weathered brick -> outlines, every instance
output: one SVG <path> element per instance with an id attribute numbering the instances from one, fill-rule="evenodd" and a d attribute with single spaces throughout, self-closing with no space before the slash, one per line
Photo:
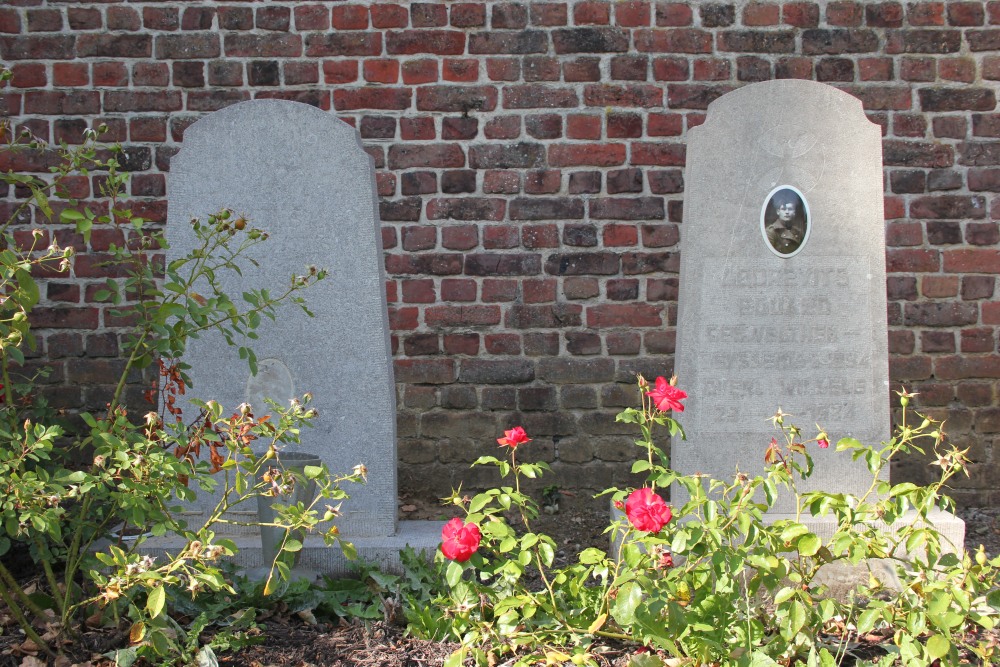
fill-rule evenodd
<path id="1" fill-rule="evenodd" d="M 549 146 L 548 157 L 550 166 L 557 167 L 566 167 L 587 165 L 600 166 L 616 166 L 624 163 L 626 153 L 625 146 L 621 144 L 557 144 Z"/>
<path id="2" fill-rule="evenodd" d="M 907 303 L 904 308 L 904 323 L 908 326 L 920 326 L 943 327 L 966 326 L 977 323 L 978 317 L 978 309 L 974 304 L 958 303 Z"/>
<path id="3" fill-rule="evenodd" d="M 640 220 L 656 220 L 663 219 L 665 210 L 663 199 L 659 197 L 639 197 L 635 198 L 606 198 L 590 199 L 589 204 L 589 211 L 591 219 Z"/>
<path id="4" fill-rule="evenodd" d="M 735 88 L 731 85 L 673 84 L 669 84 L 667 93 L 668 107 L 676 109 L 707 109 L 709 104 Z"/>
<path id="5" fill-rule="evenodd" d="M 586 310 L 586 325 L 591 328 L 607 328 L 658 327 L 664 324 L 662 316 L 663 306 L 650 304 L 635 303 L 626 305 L 612 304 L 605 304 L 588 306 Z"/>
<path id="6" fill-rule="evenodd" d="M 557 29 L 552 32 L 552 40 L 556 54 L 579 53 L 624 52 L 628 50 L 629 42 L 628 32 L 618 28 L 579 27 L 575 28 Z"/>
<path id="7" fill-rule="evenodd" d="M 587 253 L 556 253 L 549 256 L 545 263 L 545 272 L 551 275 L 614 275 L 618 273 L 620 268 L 620 258 L 616 253 L 604 252 L 591 252 Z"/>
<path id="8" fill-rule="evenodd" d="M 394 55 L 410 55 L 424 53 L 428 53 L 440 55 L 460 55 L 465 52 L 466 36 L 464 32 L 448 30 L 421 30 L 417 31 L 386 31 L 386 53 Z"/>
<path id="9" fill-rule="evenodd" d="M 912 217 L 919 218 L 984 218 L 986 213 L 985 200 L 982 196 L 936 195 L 927 197 L 920 197 L 911 202 L 910 211 Z"/>
<path id="10" fill-rule="evenodd" d="M 427 217 L 432 220 L 448 219 L 461 220 L 487 220 L 496 221 L 503 218 L 506 203 L 502 200 L 491 198 L 450 198 L 448 199 L 431 199 L 427 205 Z"/>
<path id="11" fill-rule="evenodd" d="M 718 50 L 723 51 L 731 51 L 745 53 L 791 53 L 795 51 L 795 33 L 791 31 L 768 31 L 734 30 L 719 32 L 718 41 Z"/>
<path id="12" fill-rule="evenodd" d="M 408 88 L 367 87 L 352 89 L 338 88 L 333 91 L 334 108 L 340 111 L 347 111 L 363 109 L 398 110 L 404 110 L 410 108 L 412 91 Z"/>
<path id="13" fill-rule="evenodd" d="M 507 312 L 505 320 L 506 326 L 517 329 L 563 328 L 573 326 L 581 326 L 583 307 L 577 304 L 557 303 L 542 305 L 512 305 Z"/>
<path id="14" fill-rule="evenodd" d="M 310 33 L 305 36 L 305 55 L 311 57 L 377 56 L 381 55 L 382 49 L 381 33 L 347 32 L 334 32 L 332 33 Z M 324 64 L 324 69 L 329 65 L 337 64 L 328 62 Z M 227 55 L 229 50 L 227 41 Z"/>
<path id="15" fill-rule="evenodd" d="M 631 163 L 635 165 L 674 166 L 684 166 L 686 158 L 686 146 L 682 143 L 670 143 L 660 142 L 656 143 L 634 142 L 632 146 L 632 152 Z"/>
<path id="16" fill-rule="evenodd" d="M 964 88 L 960 89 L 948 88 L 921 88 L 918 92 L 922 110 L 932 112 L 943 112 L 967 110 L 991 111 L 996 108 L 996 92 L 989 88 Z"/>
<path id="17" fill-rule="evenodd" d="M 636 30 L 634 34 L 635 47 L 637 51 L 644 52 L 687 53 L 691 54 L 700 53 L 711 53 L 713 45 L 712 34 L 708 31 L 686 28 L 677 28 L 679 29 Z"/>
<path id="18" fill-rule="evenodd" d="M 473 111 L 491 111 L 496 108 L 498 94 L 496 88 L 491 86 L 460 86 L 444 85 L 442 86 L 422 86 L 417 89 L 416 105 L 418 110 L 427 111 L 461 112 L 466 113 Z"/>
<path id="19" fill-rule="evenodd" d="M 541 256 L 533 253 L 515 254 L 485 253 L 473 253 L 465 256 L 464 263 L 464 271 L 466 275 L 481 276 L 497 276 L 536 275 L 541 273 Z"/>
<path id="20" fill-rule="evenodd" d="M 883 141 L 883 163 L 890 166 L 934 168 L 951 167 L 954 161 L 954 149 L 950 146 L 935 143 L 904 141 Z"/>
<path id="21" fill-rule="evenodd" d="M 517 54 L 546 53 L 548 46 L 547 34 L 542 30 L 527 30 L 504 32 L 488 32 L 474 33 L 469 36 L 469 54 Z"/>
<path id="22" fill-rule="evenodd" d="M 508 109 L 544 108 L 565 107 L 577 107 L 579 102 L 576 91 L 571 88 L 559 87 L 542 84 L 527 84 L 523 85 L 507 86 L 503 88 L 503 106 Z"/>
<path id="23" fill-rule="evenodd" d="M 458 381 L 476 384 L 517 384 L 530 382 L 535 379 L 535 366 L 532 361 L 519 359 L 491 360 L 477 359 L 463 359 L 461 365 Z"/>
<path id="24" fill-rule="evenodd" d="M 818 55 L 822 54 L 837 55 L 848 53 L 867 53 L 877 51 L 879 46 L 878 36 L 874 31 L 868 30 L 836 29 L 810 29 L 802 32 L 802 52 L 807 55 Z"/>
<path id="25" fill-rule="evenodd" d="M 970 166 L 989 166 L 1000 165 L 1000 141 L 996 142 L 967 142 L 961 146 L 961 154 L 959 160 L 959 164 Z"/>
<path id="26" fill-rule="evenodd" d="M 584 218 L 584 204 L 581 200 L 558 198 L 533 198 L 516 198 L 510 202 L 509 215 L 511 220 L 580 219 Z"/>
<path id="27" fill-rule="evenodd" d="M 918 30 L 902 31 L 895 33 L 891 36 L 886 48 L 886 53 L 917 53 L 940 54 L 960 52 L 961 47 L 961 32 L 956 30 Z"/>
<path id="28" fill-rule="evenodd" d="M 605 84 L 592 84 L 584 87 L 584 101 L 586 105 L 603 107 L 607 106 L 620 107 L 627 106 L 650 107 L 662 106 L 663 91 L 659 86 L 638 84 L 623 84 L 619 85 Z"/>

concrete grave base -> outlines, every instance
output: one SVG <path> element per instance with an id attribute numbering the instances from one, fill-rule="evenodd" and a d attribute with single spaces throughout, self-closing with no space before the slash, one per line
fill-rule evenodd
<path id="1" fill-rule="evenodd" d="M 319 535 L 311 535 L 306 537 L 298 564 L 293 571 L 293 576 L 308 576 L 325 575 L 342 576 L 351 574 L 355 564 L 362 561 L 375 564 L 383 571 L 398 574 L 403 570 L 399 552 L 407 546 L 432 558 L 441 541 L 441 529 L 445 522 L 429 521 L 399 521 L 396 533 L 390 536 L 345 538 L 355 546 L 359 561 L 349 561 L 337 546 L 327 546 Z M 243 570 L 250 572 L 270 565 L 263 562 L 260 536 L 251 534 L 230 534 L 219 535 L 235 542 L 239 550 L 232 562 Z M 138 547 L 137 553 L 161 558 L 165 553 L 177 553 L 184 547 L 184 541 L 178 538 L 150 538 Z"/>

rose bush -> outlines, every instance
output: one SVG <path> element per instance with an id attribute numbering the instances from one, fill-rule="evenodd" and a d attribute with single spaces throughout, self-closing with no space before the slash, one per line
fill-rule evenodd
<path id="1" fill-rule="evenodd" d="M 883 636 L 885 646 L 880 665 L 992 664 L 998 649 L 982 631 L 993 628 L 1000 609 L 1000 557 L 988 561 L 983 551 L 964 555 L 949 553 L 928 517 L 934 507 L 951 507 L 941 492 L 949 478 L 965 469 L 965 452 L 943 446 L 940 425 L 922 416 L 914 423 L 907 406 L 911 395 L 901 392 L 902 422 L 896 436 L 876 448 L 845 437 L 836 442 L 838 452 L 865 461 L 873 477 L 869 492 L 859 496 L 822 492 L 799 493 L 796 483 L 813 472 L 812 447 L 831 447 L 829 436 L 821 429 L 808 441 L 781 410 L 772 417 L 779 436 L 760 445 L 767 471 L 753 477 L 741 474 L 729 482 L 675 472 L 653 436 L 655 428 L 683 438 L 683 430 L 668 413 L 680 411 L 687 394 L 662 377 L 651 387 L 641 376 L 638 381 L 640 407 L 622 410 L 617 420 L 638 426 L 641 457 L 632 465 L 636 487 L 606 491 L 625 515 L 608 529 L 616 550 L 585 549 L 574 564 L 554 569 L 555 543 L 532 528 L 538 505 L 521 490 L 519 478 L 538 478 L 548 467 L 518 460 L 529 453 L 526 433 L 511 428 L 497 443 L 509 448 L 509 460 L 484 455 L 474 465 L 494 465 L 502 483 L 470 498 L 457 492 L 447 500 L 464 511 L 464 519 L 452 519 L 438 564 L 447 588 L 411 601 L 406 611 L 411 631 L 420 636 L 457 639 L 464 645 L 445 664 L 458 667 L 470 656 L 479 665 L 497 664 L 502 653 L 518 653 L 516 664 L 598 664 L 590 650 L 596 638 L 611 638 L 649 649 L 630 664 L 747 667 L 790 665 L 829 667 L 850 662 L 857 637 Z M 901 588 L 884 586 L 874 570 L 846 596 L 834 596 L 816 575 L 831 563 L 862 568 L 873 557 L 894 564 Z M 927 488 L 884 482 L 879 474 L 897 455 L 923 452 L 924 442 L 934 449 L 941 478 Z M 797 514 L 776 520 L 767 514 L 782 487 L 795 495 Z M 682 486 L 689 500 L 672 509 L 656 489 Z M 832 519 L 833 534 L 821 539 L 805 522 L 810 515 Z M 909 509 L 908 524 L 892 533 L 875 526 L 896 521 Z M 477 525 L 477 549 L 457 536 Z M 455 555 L 471 551 L 467 561 L 449 557 Z"/>

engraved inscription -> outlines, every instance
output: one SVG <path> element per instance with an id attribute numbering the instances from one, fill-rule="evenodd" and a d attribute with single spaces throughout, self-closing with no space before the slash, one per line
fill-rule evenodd
<path id="1" fill-rule="evenodd" d="M 763 268 L 753 259 L 731 260 L 722 271 L 705 271 L 701 286 L 702 294 L 726 293 L 733 308 L 705 312 L 699 327 L 697 363 L 702 379 L 702 395 L 721 411 L 710 418 L 717 424 L 753 423 L 778 408 L 819 422 L 827 429 L 841 425 L 862 426 L 859 421 L 870 421 L 872 390 L 870 370 L 873 359 L 868 301 L 867 258 L 852 257 L 824 257 L 822 266 Z M 707 260 L 709 265 L 725 262 L 720 258 Z M 851 318 L 834 316 L 851 312 Z"/>

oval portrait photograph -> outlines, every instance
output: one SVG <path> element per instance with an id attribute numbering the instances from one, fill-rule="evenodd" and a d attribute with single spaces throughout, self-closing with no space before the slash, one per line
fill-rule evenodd
<path id="1" fill-rule="evenodd" d="M 791 186 L 784 185 L 776 188 L 768 194 L 761 212 L 761 230 L 768 247 L 776 254 L 782 257 L 792 257 L 804 246 L 809 233 L 809 216 L 804 197 L 799 190 Z"/>

